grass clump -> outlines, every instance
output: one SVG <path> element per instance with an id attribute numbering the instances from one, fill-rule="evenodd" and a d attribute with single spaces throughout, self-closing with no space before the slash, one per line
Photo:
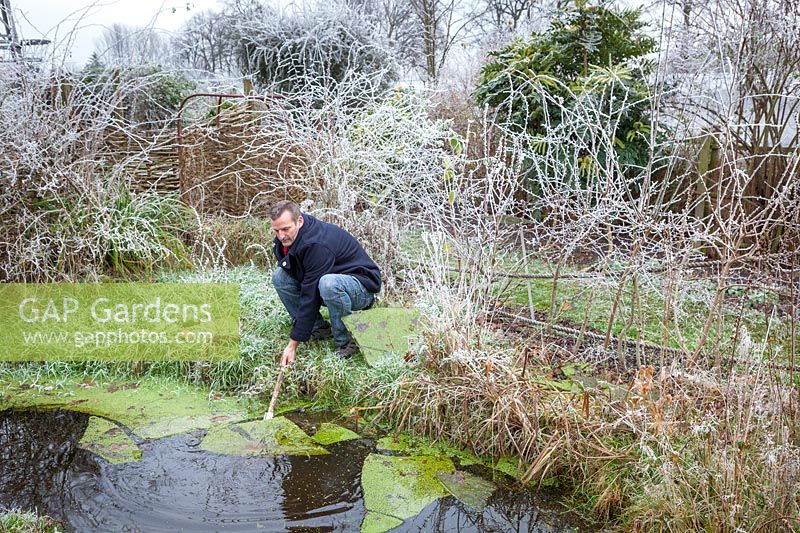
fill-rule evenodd
<path id="1" fill-rule="evenodd" d="M 205 215 L 200 220 L 200 224 L 192 238 L 191 246 L 193 255 L 201 264 L 244 265 L 253 263 L 262 268 L 272 264 L 272 234 L 270 220 L 257 217 L 241 218 L 233 218 L 222 216 Z"/>
<path id="2" fill-rule="evenodd" d="M 787 385 L 785 377 L 770 372 L 760 354 L 752 354 L 749 367 L 735 366 L 725 373 L 694 368 L 689 371 L 676 364 L 656 370 L 642 366 L 634 376 L 612 375 L 598 366 L 583 365 L 582 373 L 590 378 L 560 376 L 553 368 L 553 346 L 536 351 L 517 349 L 496 332 L 491 344 L 483 337 L 480 346 L 467 338 L 455 323 L 447 329 L 428 333 L 424 370 L 403 384 L 387 413 L 393 425 L 497 459 L 514 458 L 516 477 L 524 483 L 550 484 L 555 480 L 570 494 L 574 506 L 585 510 L 605 524 L 641 531 L 736 530 L 784 531 L 797 527 L 793 517 L 800 516 L 800 419 L 798 390 Z M 576 386 L 554 387 L 551 382 L 568 380 Z"/>
<path id="3" fill-rule="evenodd" d="M 31 512 L 15 511 L 0 512 L 0 533 L 58 533 L 62 531 L 61 525 L 48 516 L 41 516 Z"/>

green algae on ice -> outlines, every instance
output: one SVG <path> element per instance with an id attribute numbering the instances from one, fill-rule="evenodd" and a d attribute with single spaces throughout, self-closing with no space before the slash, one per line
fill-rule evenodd
<path id="1" fill-rule="evenodd" d="M 432 443 L 426 439 L 409 435 L 404 433 L 395 437 L 389 436 L 378 439 L 375 446 L 378 450 L 398 452 L 408 455 L 445 455 L 453 459 L 457 459 L 460 466 L 465 466 L 479 464 L 483 463 L 470 452 L 451 447 L 441 443 Z"/>
<path id="2" fill-rule="evenodd" d="M 378 439 L 376 443 L 377 450 L 402 453 L 408 455 L 444 455 L 457 460 L 460 467 L 475 465 L 481 465 L 502 473 L 515 479 L 519 478 L 518 463 L 513 457 L 502 457 L 496 463 L 490 460 L 483 461 L 468 451 L 454 448 L 440 442 L 433 443 L 424 438 L 403 433 L 395 437 L 389 436 Z"/>
<path id="3" fill-rule="evenodd" d="M 79 443 L 80 447 L 101 457 L 112 464 L 117 464 L 135 461 L 141 459 L 142 454 L 136 445 L 119 426 L 103 418 L 91 416 L 86 429 Z"/>
<path id="4" fill-rule="evenodd" d="M 201 442 L 200 449 L 224 455 L 255 456 L 300 455 L 320 455 L 330 453 L 321 447 L 295 424 L 284 417 L 279 416 L 270 420 L 263 420 L 225 425 L 212 426 Z"/>
<path id="5" fill-rule="evenodd" d="M 376 443 L 376 449 L 415 455 L 448 456 L 454 459 L 458 459 L 460 466 L 482 464 L 476 457 L 468 452 L 449 447 L 440 443 L 430 443 L 425 439 L 404 434 L 400 434 L 397 438 L 391 437 L 380 438 Z M 451 494 L 461 501 L 479 511 L 484 508 L 489 497 L 496 488 L 494 484 L 467 472 L 457 471 L 452 473 L 446 472 L 438 473 L 437 477 Z"/>
<path id="6" fill-rule="evenodd" d="M 361 524 L 361 533 L 382 533 L 390 530 L 402 524 L 404 522 L 397 518 L 379 513 L 370 511 L 367 512 Z"/>
<path id="7" fill-rule="evenodd" d="M 343 320 L 358 343 L 366 361 L 370 366 L 374 366 L 381 360 L 391 353 L 401 356 L 409 350 L 409 337 L 414 336 L 419 328 L 420 314 L 416 309 L 394 308 L 389 308 L 375 308 L 364 311 L 359 311 L 347 316 Z"/>
<path id="8" fill-rule="evenodd" d="M 468 505 L 478 512 L 483 511 L 487 504 L 489 498 L 496 488 L 494 484 L 482 478 L 466 472 L 461 471 L 457 471 L 453 473 L 441 472 L 437 474 L 438 478 L 452 495 L 462 502 Z"/>
<path id="9" fill-rule="evenodd" d="M 455 472 L 455 467 L 448 457 L 423 456 L 405 457 L 369 454 L 364 462 L 361 478 L 365 507 L 369 511 L 402 520 L 416 516 L 429 504 L 438 499 L 450 494 L 438 478 L 438 474 Z M 368 526 L 378 521 L 372 518 Z"/>
<path id="10" fill-rule="evenodd" d="M 322 423 L 317 431 L 312 438 L 319 444 L 325 446 L 336 443 L 361 438 L 358 434 L 348 429 L 338 425 L 330 423 Z"/>
<path id="11" fill-rule="evenodd" d="M 198 429 L 205 429 L 219 423 L 237 421 L 246 418 L 246 413 L 231 399 L 209 400 L 207 390 L 170 380 L 145 379 L 135 382 L 114 382 L 101 384 L 96 382 L 72 380 L 61 383 L 56 387 L 45 387 L 22 384 L 6 385 L 0 396 L 0 410 L 7 408 L 61 408 L 85 413 L 113 420 L 126 427 L 139 437 L 155 439 Z"/>

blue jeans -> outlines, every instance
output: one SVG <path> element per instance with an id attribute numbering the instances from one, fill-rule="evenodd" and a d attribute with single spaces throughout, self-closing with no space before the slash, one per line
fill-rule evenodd
<path id="1" fill-rule="evenodd" d="M 328 308 L 332 332 L 335 344 L 339 347 L 343 346 L 349 342 L 352 337 L 341 319 L 357 310 L 367 309 L 374 304 L 375 294 L 368 292 L 357 278 L 344 274 L 326 274 L 321 277 L 318 284 L 318 289 L 324 305 Z M 272 273 L 272 283 L 284 306 L 292 318 L 296 319 L 299 313 L 300 295 L 300 283 L 279 267 Z M 314 328 L 322 327 L 324 323 L 322 316 L 318 313 Z"/>

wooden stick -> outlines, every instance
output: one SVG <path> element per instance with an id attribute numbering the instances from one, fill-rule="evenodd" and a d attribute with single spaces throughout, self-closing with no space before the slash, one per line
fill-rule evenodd
<path id="1" fill-rule="evenodd" d="M 283 378 L 286 366 L 281 366 L 279 373 L 277 377 L 276 382 L 271 399 L 267 413 L 264 416 L 264 420 L 271 420 L 274 416 L 274 410 L 279 393 Z"/>

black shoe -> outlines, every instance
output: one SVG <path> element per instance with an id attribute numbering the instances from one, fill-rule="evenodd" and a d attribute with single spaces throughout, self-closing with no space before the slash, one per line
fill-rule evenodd
<path id="1" fill-rule="evenodd" d="M 327 339 L 332 337 L 332 331 L 330 323 L 325 322 L 323 326 L 313 329 L 311 333 L 310 340 L 315 341 Z"/>
<path id="2" fill-rule="evenodd" d="M 343 346 L 337 348 L 336 354 L 339 358 L 343 360 L 351 358 L 359 349 L 357 342 L 351 338 L 348 343 Z"/>

